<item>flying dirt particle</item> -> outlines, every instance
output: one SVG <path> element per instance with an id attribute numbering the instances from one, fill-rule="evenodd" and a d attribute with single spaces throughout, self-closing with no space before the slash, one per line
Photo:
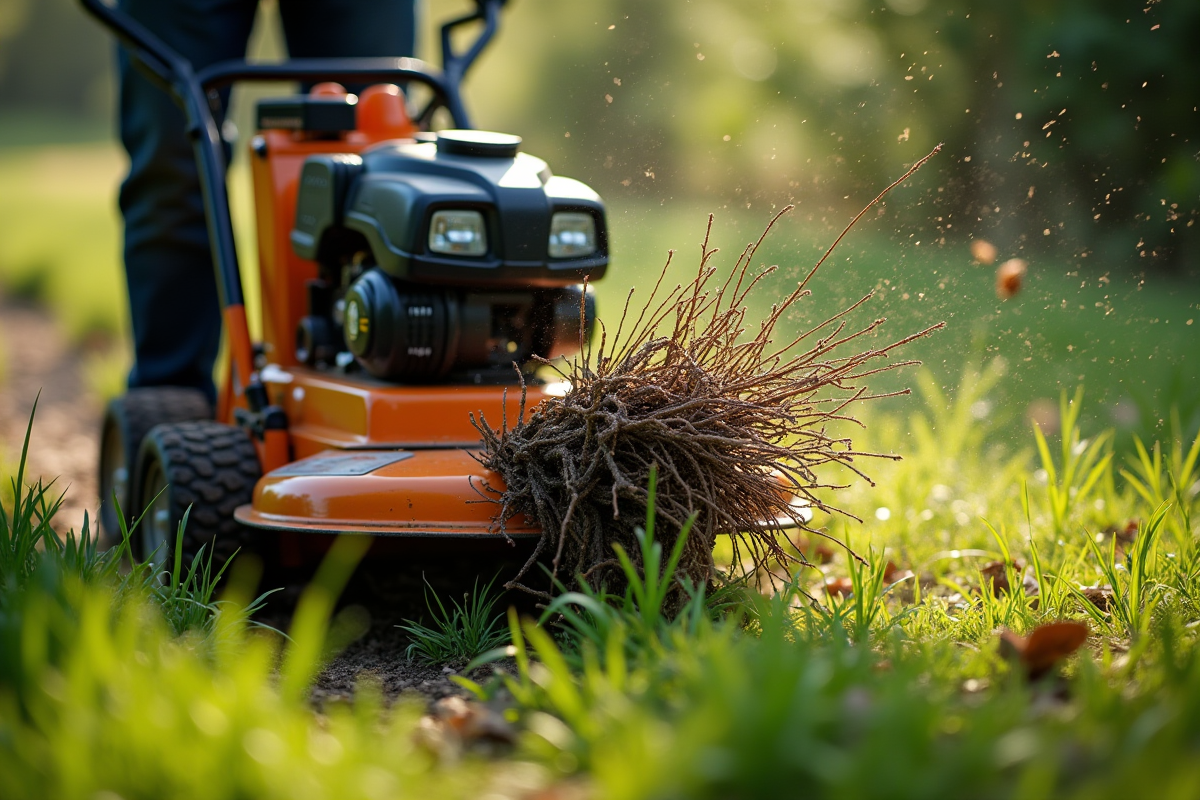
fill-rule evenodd
<path id="1" fill-rule="evenodd" d="M 997 248 L 993 244 L 986 240 L 982 239 L 974 239 L 970 244 L 970 252 L 975 262 L 984 265 L 990 265 L 994 263 L 998 254 Z"/>
<path id="2" fill-rule="evenodd" d="M 910 128 L 905 127 L 903 131 L 898 137 L 897 141 L 900 142 L 908 141 L 910 136 Z"/>
<path id="3" fill-rule="evenodd" d="M 727 134 L 723 136 L 723 141 L 727 142 L 731 141 L 731 135 Z"/>
<path id="4" fill-rule="evenodd" d="M 1028 269 L 1027 263 L 1024 259 L 1014 258 L 1002 263 L 997 270 L 996 279 L 996 292 L 998 297 L 1003 300 L 1009 299 L 1020 291 Z"/>
<path id="5" fill-rule="evenodd" d="M 1019 120 L 1022 119 L 1023 115 L 1020 111 L 1015 114 L 1015 119 Z"/>
<path id="6" fill-rule="evenodd" d="M 611 104 L 612 103 L 614 99 L 612 95 L 610 94 L 605 94 L 605 100 L 607 104 Z"/>

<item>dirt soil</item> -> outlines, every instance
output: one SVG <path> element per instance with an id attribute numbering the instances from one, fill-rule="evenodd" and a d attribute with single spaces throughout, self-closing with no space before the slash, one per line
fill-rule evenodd
<path id="1" fill-rule="evenodd" d="M 66 499 L 54 522 L 57 530 L 80 529 L 85 508 L 94 521 L 99 503 L 96 470 L 102 402 L 89 394 L 83 375 L 83 355 L 69 345 L 53 320 L 43 309 L 0 298 L 0 440 L 0 476 L 14 475 L 34 399 L 38 400 L 25 481 L 56 480 L 55 487 L 66 491 Z M 341 604 L 364 608 L 370 619 L 368 631 L 333 660 L 315 683 L 312 696 L 316 704 L 353 697 L 355 683 L 366 675 L 378 682 L 389 700 L 411 691 L 431 701 L 466 693 L 449 679 L 463 664 L 430 666 L 406 660 L 405 651 L 410 641 L 396 626 L 406 619 L 427 620 L 422 577 L 427 578 L 443 598 L 462 597 L 479 575 L 484 582 L 499 573 L 502 578 L 515 573 L 521 553 L 500 552 L 481 557 L 464 557 L 461 543 L 437 551 L 423 550 L 402 556 L 369 557 L 352 581 Z M 262 621 L 286 631 L 292 610 L 309 573 L 292 573 L 284 589 L 270 599 Z M 534 610 L 523 597 L 503 598 L 496 606 L 501 612 L 513 601 L 527 611 Z"/>
<path id="2" fill-rule="evenodd" d="M 82 354 L 70 347 L 52 319 L 41 309 L 0 297 L 0 472 L 6 478 L 15 474 L 31 412 L 37 400 L 36 417 L 31 439 L 25 478 L 27 483 L 41 479 L 54 482 L 55 493 L 66 492 L 64 503 L 54 521 L 56 530 L 81 529 L 85 508 L 93 521 L 99 504 L 96 470 L 101 403 L 88 392 L 82 370 Z"/>
<path id="3" fill-rule="evenodd" d="M 314 701 L 350 698 L 357 678 L 367 675 L 379 683 L 386 697 L 393 699 L 406 692 L 414 692 L 432 701 L 451 695 L 467 696 L 465 691 L 451 680 L 465 665 L 461 662 L 430 666 L 404 657 L 410 640 L 397 626 L 407 620 L 430 621 L 425 598 L 425 580 L 448 606 L 452 597 L 460 600 L 473 589 L 478 575 L 480 585 L 499 574 L 498 584 L 518 570 L 522 553 L 501 551 L 482 557 L 465 555 L 452 549 L 417 552 L 411 556 L 368 556 L 351 581 L 341 606 L 355 605 L 370 615 L 370 629 L 330 663 L 313 688 Z M 524 615 L 536 615 L 537 609 L 528 595 L 506 592 L 495 606 L 499 614 L 512 604 Z M 486 666 L 466 676 L 481 682 L 492 673 Z M 299 589 L 298 585 L 288 588 L 293 597 Z M 290 598 L 281 598 L 280 611 Z"/>

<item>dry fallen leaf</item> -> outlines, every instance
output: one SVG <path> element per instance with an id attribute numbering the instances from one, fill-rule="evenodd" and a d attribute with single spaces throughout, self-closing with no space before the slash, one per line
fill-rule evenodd
<path id="1" fill-rule="evenodd" d="M 984 589 L 990 589 L 994 595 L 1003 592 L 1008 593 L 1011 588 L 1008 576 L 1008 568 L 1009 564 L 1003 561 L 997 560 L 988 563 L 980 569 Z M 1011 564 L 1014 572 L 1019 575 L 1023 572 L 1024 564 L 1019 560 L 1014 560 Z"/>
<path id="2" fill-rule="evenodd" d="M 1009 299 L 1020 291 L 1028 269 L 1027 262 L 1022 259 L 1013 258 L 1006 261 L 997 269 L 996 278 L 996 288 L 997 296 L 1001 299 Z"/>
<path id="3" fill-rule="evenodd" d="M 1140 528 L 1140 520 L 1134 518 L 1126 521 L 1123 526 L 1115 525 L 1106 528 L 1104 532 L 1117 538 L 1118 546 L 1123 546 L 1132 543 L 1136 538 Z"/>
<path id="4" fill-rule="evenodd" d="M 883 577 L 885 586 L 889 586 L 899 581 L 914 577 L 914 574 L 911 570 L 897 566 L 894 562 L 889 560 L 885 567 Z"/>
<path id="5" fill-rule="evenodd" d="M 1102 611 L 1107 612 L 1109 611 L 1114 595 L 1112 587 L 1108 584 L 1101 586 L 1086 586 L 1080 587 L 1081 594 L 1090 602 Z"/>
<path id="6" fill-rule="evenodd" d="M 1005 629 L 1000 632 L 1000 653 L 1010 660 L 1019 663 L 1029 680 L 1035 680 L 1046 674 L 1061 660 L 1076 652 L 1086 641 L 1089 631 L 1085 624 L 1073 621 L 1060 621 L 1039 625 L 1026 638 Z"/>
<path id="7" fill-rule="evenodd" d="M 813 551 L 812 560 L 818 564 L 826 564 L 832 561 L 834 554 L 834 550 L 827 544 L 822 542 L 817 544 Z"/>
<path id="8" fill-rule="evenodd" d="M 850 578 L 846 577 L 840 577 L 838 578 L 828 578 L 825 583 L 825 588 L 828 595 L 831 596 L 845 597 L 853 593 L 853 584 Z"/>

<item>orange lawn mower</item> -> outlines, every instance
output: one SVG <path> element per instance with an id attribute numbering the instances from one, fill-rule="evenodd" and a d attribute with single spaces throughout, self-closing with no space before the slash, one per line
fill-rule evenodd
<path id="1" fill-rule="evenodd" d="M 524 381 L 529 409 L 556 389 L 533 374 L 538 360 L 572 355 L 591 332 L 596 310 L 587 283 L 603 277 L 608 263 L 605 209 L 598 195 L 582 182 L 553 175 L 545 162 L 521 151 L 517 136 L 473 130 L 462 102 L 459 83 L 497 29 L 502 0 L 479 0 L 474 13 L 442 26 L 442 70 L 412 58 L 292 60 L 275 66 L 228 60 L 198 71 L 138 23 L 100 0 L 81 0 L 86 9 L 115 33 L 138 66 L 182 105 L 195 143 L 227 343 L 215 411 L 198 390 L 170 387 L 133 389 L 111 403 L 104 420 L 100 457 L 101 522 L 108 536 L 119 536 L 118 505 L 131 518 L 148 505 L 132 541 L 135 556 L 160 559 L 174 546 L 177 527 L 190 506 L 183 550 L 192 555 L 204 544 L 226 554 L 241 545 L 291 564 L 327 549 L 331 533 L 503 542 L 505 537 L 537 537 L 540 529 L 514 518 L 502 535 L 493 524 L 496 505 L 480 501 L 483 486 L 503 488 L 503 481 L 475 460 L 481 438 L 469 415 L 516 421 Z M 244 80 L 316 82 L 308 94 L 260 101 L 249 147 L 258 229 L 262 340 L 254 343 L 248 327 L 226 186 L 222 142 L 210 103 L 218 88 Z M 456 52 L 450 35 L 470 22 L 483 25 L 470 47 Z M 437 110 L 447 111 L 455 130 L 430 131 Z M 376 83 L 356 97 L 334 82 Z M 421 91 L 429 97 L 420 108 L 409 108 Z"/>

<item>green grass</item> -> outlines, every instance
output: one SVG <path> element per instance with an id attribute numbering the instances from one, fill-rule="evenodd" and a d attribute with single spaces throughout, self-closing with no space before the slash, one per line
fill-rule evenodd
<path id="1" fill-rule="evenodd" d="M 882 536 L 874 519 L 868 564 L 838 558 L 831 572 L 851 575 L 854 594 L 812 603 L 800 593 L 805 577 L 772 598 L 749 595 L 739 613 L 714 615 L 695 602 L 672 620 L 651 608 L 653 642 L 642 637 L 647 606 L 618 602 L 599 609 L 591 598 L 563 596 L 566 617 L 559 640 L 537 624 L 511 617 L 517 672 L 481 685 L 460 680 L 486 699 L 503 687 L 517 700 L 528 735 L 524 747 L 568 773 L 581 769 L 607 798 L 769 796 L 797 793 L 814 797 L 1134 797 L 1151 785 L 1164 797 L 1190 797 L 1199 789 L 1200 651 L 1197 646 L 1195 528 L 1189 527 L 1200 487 L 1192 473 L 1200 439 L 1185 448 L 1177 441 L 1157 486 L 1186 486 L 1172 506 L 1115 481 L 1112 460 L 1101 457 L 1093 502 L 1062 505 L 1055 479 L 1036 487 L 1033 461 L 1015 475 L 990 524 L 976 517 L 960 535 L 962 552 L 938 553 L 936 543 L 907 542 L 906 559 L 927 588 L 905 596 L 883 582 L 885 558 L 900 558 L 895 537 Z M 1087 621 L 1092 631 L 1086 649 L 1043 680 L 1030 682 L 1002 656 L 997 630 L 1003 626 L 1020 632 L 1063 618 Z M 980 558 L 1023 559 L 1041 591 L 986 591 L 967 549 L 980 550 Z M 1113 534 L 1103 537 L 1097 519 L 1123 519 L 1126 513 L 1141 518 L 1137 534 L 1122 553 Z M 1107 612 L 1095 607 L 1078 589 L 1098 581 L 1111 583 L 1114 596 Z M 926 467 L 918 459 L 893 466 L 889 478 Z M 1067 426 L 1061 439 L 1079 443 L 1078 432 Z M 1012 570 L 1010 584 L 1021 588 L 1021 570 Z M 1098 514 L 1097 499 L 1115 511 Z"/>
<path id="2" fill-rule="evenodd" d="M 629 568 L 629 589 L 619 598 L 593 592 L 565 593 L 538 623 L 509 614 L 510 643 L 484 658 L 512 657 L 489 681 L 459 683 L 506 710 L 522 734 L 514 751 L 454 761 L 418 745 L 419 709 L 406 702 L 387 710 L 368 681 L 355 703 L 312 712 L 305 693 L 324 658 L 356 631 L 354 619 L 332 618 L 334 601 L 362 553 L 363 538 L 341 541 L 300 603 L 287 640 L 248 626 L 249 583 L 235 572 L 224 600 L 210 610 L 211 627 L 179 632 L 152 591 L 121 591 L 120 576 L 68 569 L 66 550 L 23 551 L 5 565 L 41 562 L 0 586 L 0 796 L 62 796 L 295 797 L 513 796 L 558 782 L 581 783 L 603 798 L 771 796 L 854 797 L 1130 797 L 1151 786 L 1164 798 L 1189 798 L 1200 788 L 1200 647 L 1200 559 L 1196 545 L 1199 441 L 1177 438 L 1124 452 L 1100 431 L 1077 429 L 1079 396 L 1064 397 L 1066 427 L 1014 450 L 970 410 L 998 374 L 992 367 L 969 371 L 958 388 L 945 394 L 923 377 L 924 397 L 905 418 L 874 416 L 865 431 L 864 448 L 887 452 L 895 441 L 907 459 L 870 464 L 876 487 L 859 482 L 837 501 L 865 519 L 820 515 L 813 524 L 850 540 L 866 563 L 839 553 L 819 571 L 799 570 L 780 591 L 760 595 L 743 582 L 711 596 L 705 587 L 687 587 L 683 604 L 669 603 L 672 559 L 656 541 L 652 510 L 640 541 L 647 576 Z M 1091 630 L 1086 646 L 1035 682 L 1004 655 L 997 629 L 1025 632 L 1060 618 L 1085 621 Z M 1008 564 L 1008 588 L 990 588 L 980 569 L 993 558 Z M 846 576 L 854 590 L 844 598 L 825 595 L 824 579 Z M 1106 610 L 1087 600 L 1081 587 L 1112 585 Z M 916 575 L 888 583 L 887 561 Z M 33 521 L 46 516 L 24 510 L 8 518 Z M 485 591 L 465 607 L 488 605 Z M 815 558 L 814 544 L 796 539 Z"/>
<path id="3" fill-rule="evenodd" d="M 356 631 L 344 614 L 331 619 L 333 604 L 365 551 L 366 537 L 339 540 L 300 600 L 287 638 L 248 619 L 266 596 L 252 599 L 253 575 L 236 565 L 222 600 L 211 599 L 220 575 L 202 555 L 186 568 L 178 557 L 167 573 L 130 556 L 128 529 L 119 548 L 99 551 L 86 519 L 80 535 L 59 536 L 48 524 L 60 499 L 40 483 L 25 487 L 21 469 L 12 481 L 12 498 L 0 502 L 0 798 L 184 797 L 476 797 L 484 785 L 528 786 L 530 774 L 515 769 L 510 779 L 491 769 L 485 782 L 477 765 L 442 767 L 414 738 L 419 710 L 408 702 L 387 710 L 370 686 L 362 685 L 355 707 L 336 706 L 317 717 L 304 699 L 321 663 Z"/>
<path id="4" fill-rule="evenodd" d="M 481 588 L 477 577 L 472 590 L 464 595 L 463 602 L 450 598 L 450 610 L 426 581 L 425 598 L 430 620 L 429 624 L 408 620 L 399 626 L 412 640 L 405 653 L 410 662 L 414 657 L 429 664 L 443 664 L 451 662 L 467 662 L 508 642 L 508 635 L 503 623 L 503 616 L 494 610 L 501 596 L 493 593 L 494 578 Z"/>

